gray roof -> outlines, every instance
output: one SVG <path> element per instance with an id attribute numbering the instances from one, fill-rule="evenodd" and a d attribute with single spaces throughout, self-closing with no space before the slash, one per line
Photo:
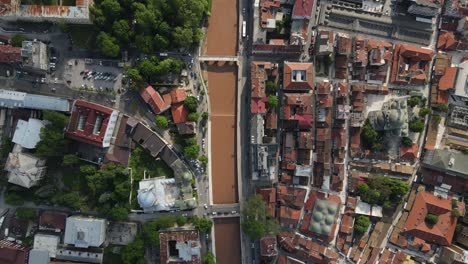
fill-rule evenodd
<path id="1" fill-rule="evenodd" d="M 324 200 L 316 200 L 312 216 L 312 219 L 310 223 L 309 230 L 316 233 L 327 236 L 331 235 L 331 231 L 334 223 L 335 223 L 335 219 L 338 208 L 338 204 L 334 203 Z"/>
<path id="2" fill-rule="evenodd" d="M 77 247 L 83 248 L 94 247 L 99 247 L 104 243 L 105 239 L 107 221 L 104 219 L 91 218 L 79 216 L 72 216 L 67 218 L 64 239 L 64 244 L 71 244 Z"/>
<path id="3" fill-rule="evenodd" d="M 34 249 L 30 251 L 29 256 L 29 260 L 28 264 L 48 264 L 50 261 L 49 252 L 46 250 L 40 250 Z"/>
<path id="4" fill-rule="evenodd" d="M 440 149 L 431 150 L 427 151 L 422 164 L 439 170 L 468 176 L 468 155 L 461 153 L 448 150 Z"/>
<path id="5" fill-rule="evenodd" d="M 62 111 L 65 112 L 70 110 L 70 104 L 68 100 L 62 98 L 47 96 L 31 94 L 24 93 L 15 91 L 7 90 L 0 89 L 0 107 L 15 108 L 24 108 L 44 110 Z"/>

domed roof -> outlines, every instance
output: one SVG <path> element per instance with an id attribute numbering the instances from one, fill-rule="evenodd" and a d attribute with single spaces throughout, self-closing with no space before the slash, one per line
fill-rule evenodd
<path id="1" fill-rule="evenodd" d="M 334 223 L 334 217 L 332 215 L 328 215 L 325 217 L 325 221 L 327 225 L 330 225 Z"/>
<path id="2" fill-rule="evenodd" d="M 323 218 L 323 214 L 320 212 L 318 211 L 314 213 L 313 216 L 314 220 L 318 222 L 322 220 Z"/>
<path id="3" fill-rule="evenodd" d="M 323 226 L 322 229 L 322 234 L 330 234 L 331 232 L 331 226 Z"/>
<path id="4" fill-rule="evenodd" d="M 326 206 L 324 202 L 322 200 L 318 200 L 316 206 L 316 211 L 317 209 L 319 213 L 320 212 L 324 210 Z"/>
<path id="5" fill-rule="evenodd" d="M 380 111 L 376 113 L 375 116 L 376 123 L 379 127 L 383 127 L 385 123 L 385 119 L 383 113 Z"/>
<path id="6" fill-rule="evenodd" d="M 315 222 L 311 224 L 310 229 L 310 230 L 314 232 L 319 233 L 321 232 L 321 227 L 319 223 L 315 223 Z"/>
<path id="7" fill-rule="evenodd" d="M 394 111 L 389 111 L 388 115 L 389 119 L 389 123 L 392 125 L 398 125 L 400 122 L 400 120 L 398 112 L 393 110 Z"/>
<path id="8" fill-rule="evenodd" d="M 141 192 L 139 192 L 137 197 L 139 205 L 143 208 L 145 208 L 153 206 L 156 202 L 156 198 L 152 191 L 143 191 Z"/>

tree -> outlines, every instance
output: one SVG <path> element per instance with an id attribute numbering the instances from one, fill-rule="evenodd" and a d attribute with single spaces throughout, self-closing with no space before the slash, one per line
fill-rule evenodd
<path id="1" fill-rule="evenodd" d="M 452 208 L 451 215 L 452 217 L 456 218 L 460 217 L 460 213 L 458 209 L 454 208 L 453 210 Z"/>
<path id="2" fill-rule="evenodd" d="M 203 112 L 202 114 L 202 118 L 204 121 L 208 120 L 209 116 L 208 112 Z"/>
<path id="3" fill-rule="evenodd" d="M 452 199 L 451 201 L 452 209 L 454 209 L 458 208 L 458 200 L 456 199 Z"/>
<path id="4" fill-rule="evenodd" d="M 63 114 L 58 112 L 48 110 L 44 110 L 43 113 L 43 119 L 50 122 L 51 123 L 50 125 L 54 128 L 58 130 L 63 130 L 67 125 L 69 121 L 69 118 Z"/>
<path id="5" fill-rule="evenodd" d="M 68 118 L 64 114 L 52 111 L 43 111 L 43 119 L 49 122 L 47 125 L 41 129 L 40 136 L 40 140 L 36 146 L 36 154 L 39 156 L 48 158 L 53 157 L 63 157 L 67 145 L 67 141 L 64 137 L 64 129 L 68 122 Z"/>
<path id="6" fill-rule="evenodd" d="M 191 112 L 193 113 L 189 113 L 187 117 L 188 120 L 190 121 L 197 122 L 199 118 L 199 114 L 196 112 Z"/>
<path id="7" fill-rule="evenodd" d="M 97 46 L 100 51 L 106 56 L 111 57 L 115 57 L 119 56 L 120 52 L 120 47 L 117 42 L 117 39 L 104 32 L 100 32 L 98 36 L 97 37 Z"/>
<path id="8" fill-rule="evenodd" d="M 413 132 L 422 132 L 424 129 L 424 122 L 423 122 L 420 120 L 414 120 L 409 123 L 409 130 Z"/>
<path id="9" fill-rule="evenodd" d="M 128 44 L 130 41 L 132 34 L 132 32 L 129 24 L 127 20 L 122 19 L 114 22 L 112 27 L 113 35 L 116 36 L 121 43 Z"/>
<path id="10" fill-rule="evenodd" d="M 361 136 L 363 144 L 363 145 L 366 149 L 370 149 L 374 147 L 379 140 L 379 134 L 371 125 L 369 120 L 366 120 L 361 132 Z"/>
<path id="11" fill-rule="evenodd" d="M 13 150 L 14 145 L 15 145 L 10 138 L 6 137 L 3 137 L 0 149 L 0 156 L 1 158 L 5 158 L 8 157 L 9 153 Z"/>
<path id="12" fill-rule="evenodd" d="M 411 147 L 413 145 L 413 141 L 409 138 L 407 137 L 403 137 L 402 140 L 402 145 L 406 147 Z"/>
<path id="13" fill-rule="evenodd" d="M 438 220 L 438 216 L 433 214 L 428 213 L 425 218 L 425 222 L 429 225 L 432 225 L 430 226 L 437 224 Z"/>
<path id="14" fill-rule="evenodd" d="M 69 166 L 74 165 L 79 163 L 79 157 L 75 154 L 66 154 L 65 156 L 64 154 L 62 165 L 65 166 Z"/>
<path id="15" fill-rule="evenodd" d="M 184 148 L 184 154 L 188 157 L 194 159 L 196 159 L 198 156 L 200 149 L 201 148 L 197 145 L 189 145 Z"/>
<path id="16" fill-rule="evenodd" d="M 183 225 L 187 224 L 188 220 L 187 217 L 183 216 L 178 216 L 177 219 L 177 225 L 180 226 L 185 226 Z"/>
<path id="17" fill-rule="evenodd" d="M 447 112 L 449 108 L 447 104 L 442 104 L 438 106 L 439 110 L 445 112 Z"/>
<path id="18" fill-rule="evenodd" d="M 25 201 L 23 197 L 19 194 L 15 192 L 11 191 L 7 191 L 9 192 L 5 192 L 4 199 L 5 199 L 5 203 L 14 206 L 19 206 L 23 205 Z"/>
<path id="19" fill-rule="evenodd" d="M 366 183 L 367 187 L 362 184 L 358 185 L 358 193 L 363 201 L 372 204 L 376 204 L 384 206 L 386 208 L 396 205 L 401 202 L 402 198 L 409 190 L 409 185 L 403 181 L 383 176 L 379 176 L 377 177 L 369 178 Z"/>
<path id="20" fill-rule="evenodd" d="M 188 96 L 184 101 L 184 104 L 190 112 L 196 112 L 196 111 L 198 107 L 198 102 L 196 97 L 192 96 Z"/>
<path id="21" fill-rule="evenodd" d="M 275 234 L 278 230 L 278 224 L 268 213 L 267 208 L 265 203 L 260 195 L 254 195 L 245 200 L 242 212 L 242 228 L 245 233 L 253 240 L 257 240 L 266 234 Z"/>
<path id="22" fill-rule="evenodd" d="M 408 106 L 413 107 L 420 104 L 420 101 L 418 97 L 411 97 L 411 98 L 407 100 L 407 102 Z"/>
<path id="23" fill-rule="evenodd" d="M 172 34 L 172 36 L 175 46 L 183 48 L 189 48 L 193 42 L 193 32 L 191 28 L 176 27 Z"/>
<path id="24" fill-rule="evenodd" d="M 433 114 L 432 117 L 432 121 L 436 123 L 437 124 L 439 124 L 440 123 L 442 118 L 441 117 L 441 116 L 437 114 Z"/>
<path id="25" fill-rule="evenodd" d="M 103 0 L 100 5 L 101 8 L 100 8 L 103 12 L 104 16 L 108 19 L 115 19 L 120 17 L 121 9 L 121 5 L 120 7 L 119 1 L 111 0 Z"/>
<path id="26" fill-rule="evenodd" d="M 162 115 L 158 115 L 157 117 L 156 115 L 155 122 L 158 128 L 164 129 L 165 128 L 168 126 L 168 121 L 166 117 Z"/>
<path id="27" fill-rule="evenodd" d="M 22 42 L 26 40 L 26 38 L 24 36 L 17 34 L 15 35 L 11 38 L 11 45 L 15 47 L 22 47 Z"/>
<path id="28" fill-rule="evenodd" d="M 424 117 L 432 112 L 431 111 L 430 109 L 426 107 L 422 107 L 419 111 L 419 113 L 420 117 Z"/>
<path id="29" fill-rule="evenodd" d="M 276 108 L 278 104 L 278 100 L 277 96 L 271 95 L 269 95 L 268 98 L 267 107 L 271 109 L 272 108 Z"/>
<path id="30" fill-rule="evenodd" d="M 192 221 L 194 225 L 200 232 L 205 233 L 210 232 L 210 231 L 212 227 L 213 223 L 210 219 L 204 218 L 199 218 L 195 216 L 194 216 L 192 220 Z"/>
<path id="31" fill-rule="evenodd" d="M 123 207 L 115 207 L 111 209 L 109 213 L 110 218 L 114 221 L 123 221 L 127 220 L 128 216 L 128 209 Z"/>
<path id="32" fill-rule="evenodd" d="M 36 216 L 36 213 L 34 209 L 30 208 L 19 208 L 16 210 L 16 214 L 19 219 L 28 220 L 34 220 Z"/>
<path id="33" fill-rule="evenodd" d="M 198 158 L 201 163 L 205 166 L 208 164 L 208 157 L 206 156 L 201 156 Z"/>
<path id="34" fill-rule="evenodd" d="M 121 254 L 123 263 L 126 264 L 141 264 L 146 263 L 144 256 L 145 252 L 144 247 L 145 249 L 144 241 L 142 237 L 141 236 L 137 236 L 134 241 L 126 245 L 122 250 Z"/>
<path id="35" fill-rule="evenodd" d="M 358 234 L 364 234 L 368 229 L 371 223 L 369 218 L 370 217 L 361 215 L 362 216 L 357 217 L 357 218 L 354 225 L 354 231 Z"/>
<path id="36" fill-rule="evenodd" d="M 276 93 L 278 89 L 278 85 L 275 82 L 271 81 L 268 80 L 265 85 L 266 86 L 266 90 L 267 92 L 272 94 Z"/>
<path id="37" fill-rule="evenodd" d="M 58 194 L 58 196 L 54 199 L 56 203 L 65 206 L 75 209 L 79 209 L 81 207 L 82 203 L 81 197 L 79 193 L 77 192 L 68 192 L 70 193 L 62 194 Z"/>
<path id="38" fill-rule="evenodd" d="M 203 264 L 216 264 L 216 261 L 214 256 L 212 252 L 207 252 L 203 258 Z"/>
<path id="39" fill-rule="evenodd" d="M 97 170 L 96 167 L 97 166 L 91 165 L 82 165 L 84 166 L 80 166 L 80 172 L 84 174 L 90 175 L 91 174 L 95 174 Z"/>
<path id="40" fill-rule="evenodd" d="M 127 75 L 130 80 L 132 80 L 133 84 L 132 83 L 132 88 L 136 89 L 140 89 L 142 87 L 143 83 L 143 77 L 142 77 L 137 69 L 132 68 L 127 71 Z"/>

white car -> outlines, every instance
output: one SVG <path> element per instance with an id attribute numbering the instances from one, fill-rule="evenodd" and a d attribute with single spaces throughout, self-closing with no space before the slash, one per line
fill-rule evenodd
<path id="1" fill-rule="evenodd" d="M 208 208 L 207 204 L 205 204 L 203 205 L 206 210 Z"/>

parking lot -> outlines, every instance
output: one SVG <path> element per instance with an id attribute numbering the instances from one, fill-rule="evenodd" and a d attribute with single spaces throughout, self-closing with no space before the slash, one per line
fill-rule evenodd
<path id="1" fill-rule="evenodd" d="M 117 67 L 117 63 L 106 61 L 73 59 L 66 62 L 66 68 L 64 72 L 64 79 L 71 88 L 92 91 L 112 93 L 113 91 L 120 94 L 122 87 L 122 68 Z"/>

